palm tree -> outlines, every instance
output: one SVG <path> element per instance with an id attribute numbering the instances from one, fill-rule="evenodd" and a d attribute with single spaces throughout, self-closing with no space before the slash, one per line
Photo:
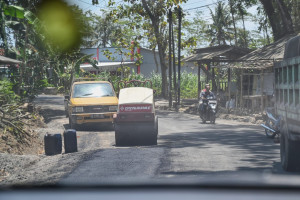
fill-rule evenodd
<path id="1" fill-rule="evenodd" d="M 230 27 L 232 23 L 229 13 L 228 9 L 223 2 L 218 2 L 214 13 L 210 8 L 210 12 L 213 22 L 209 27 L 208 31 L 208 35 L 211 39 L 211 41 L 210 45 L 223 45 L 227 44 L 228 39 L 231 43 L 232 37 L 232 30 Z"/>

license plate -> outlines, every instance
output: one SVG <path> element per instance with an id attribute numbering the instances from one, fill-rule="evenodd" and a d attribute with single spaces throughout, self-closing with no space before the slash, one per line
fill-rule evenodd
<path id="1" fill-rule="evenodd" d="M 103 119 L 104 117 L 104 115 L 102 114 L 94 114 L 90 117 L 93 119 Z"/>

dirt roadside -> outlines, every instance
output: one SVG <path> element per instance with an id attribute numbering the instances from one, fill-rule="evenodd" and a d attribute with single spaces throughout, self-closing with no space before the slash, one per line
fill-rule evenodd
<path id="1" fill-rule="evenodd" d="M 102 140 L 95 130 L 90 132 L 82 132 L 79 137 L 84 138 L 83 140 L 92 141 L 90 142 L 79 142 L 78 146 L 79 152 L 68 154 L 64 154 L 64 149 L 62 154 L 51 156 L 46 156 L 42 150 L 39 154 L 27 152 L 23 153 L 27 155 L 17 155 L 5 153 L 0 153 L 0 158 L 1 162 L 0 167 L 0 186 L 30 184 L 28 185 L 37 184 L 50 184 L 56 182 L 71 172 L 82 161 L 89 158 L 93 153 L 100 150 L 100 147 L 105 147 L 105 141 L 98 142 Z M 38 134 L 38 141 L 43 144 L 43 136 L 47 133 L 62 133 L 68 126 L 68 120 L 65 116 L 63 103 L 63 97 L 55 95 L 40 95 L 35 102 L 35 106 L 41 107 L 41 113 L 44 118 L 45 126 L 38 128 L 36 126 L 35 130 Z M 31 144 L 31 148 L 35 148 L 33 144 Z"/>
<path id="2" fill-rule="evenodd" d="M 219 107 L 217 115 L 217 119 L 222 119 L 231 120 L 239 122 L 244 122 L 254 124 L 260 124 L 264 122 L 263 118 L 265 117 L 261 114 L 253 114 L 243 115 L 235 114 L 234 111 L 228 112 L 228 110 L 224 108 L 220 107 Z M 198 112 L 198 101 L 195 99 L 183 99 L 180 107 L 178 110 L 179 112 L 184 113 L 195 115 L 199 115 Z M 156 99 L 155 103 L 156 107 L 156 109 L 160 110 L 164 110 L 175 111 L 175 108 L 169 108 L 169 104 L 168 100 L 162 99 Z"/>

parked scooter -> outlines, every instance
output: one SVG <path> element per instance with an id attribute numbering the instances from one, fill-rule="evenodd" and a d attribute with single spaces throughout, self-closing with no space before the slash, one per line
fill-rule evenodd
<path id="1" fill-rule="evenodd" d="M 265 130 L 266 137 L 271 138 L 275 138 L 276 134 L 278 137 L 280 133 L 280 122 L 281 118 L 279 116 L 278 118 L 272 113 L 270 109 L 266 109 L 266 122 L 265 124 L 261 124 L 262 127 L 266 129 Z"/>
<path id="2" fill-rule="evenodd" d="M 203 123 L 206 123 L 206 121 L 210 121 L 210 123 L 215 124 L 217 108 L 217 101 L 214 97 L 210 96 L 206 99 L 203 99 L 199 101 L 199 115 L 202 120 Z M 201 109 L 200 105 L 204 106 L 203 107 L 203 109 Z"/>

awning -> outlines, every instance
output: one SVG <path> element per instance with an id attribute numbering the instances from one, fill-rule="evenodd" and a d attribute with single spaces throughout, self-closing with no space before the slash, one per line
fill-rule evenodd
<path id="1" fill-rule="evenodd" d="M 0 64 L 19 64 L 23 62 L 21 61 L 20 61 L 6 57 L 2 56 L 0 56 Z"/>
<path id="2" fill-rule="evenodd" d="M 135 66 L 135 62 L 97 62 L 99 63 L 95 65 L 99 68 L 99 71 L 110 71 L 117 70 L 121 65 L 131 67 Z M 90 64 L 82 64 L 81 63 L 80 68 L 86 71 L 98 71 Z"/>

